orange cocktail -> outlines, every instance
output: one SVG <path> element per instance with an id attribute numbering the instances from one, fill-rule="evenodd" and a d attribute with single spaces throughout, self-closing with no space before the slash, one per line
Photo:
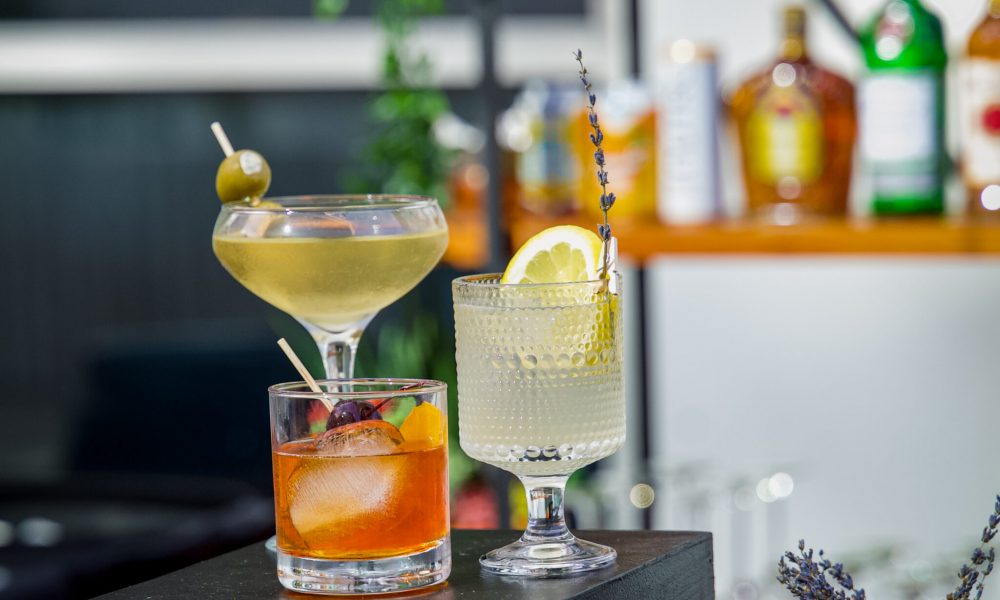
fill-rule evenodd
<path id="1" fill-rule="evenodd" d="M 272 457 L 278 553 L 278 576 L 289 589 L 329 593 L 393 591 L 443 581 L 450 569 L 446 396 L 444 383 L 424 381 L 376 380 L 332 380 L 320 383 L 330 391 L 321 395 L 303 391 L 293 383 L 272 387 Z"/>
<path id="2" fill-rule="evenodd" d="M 386 455 L 364 456 L 324 456 L 318 453 L 312 440 L 286 443 L 272 453 L 274 476 L 278 542 L 282 550 L 291 554 L 335 559 L 354 558 L 380 558 L 422 551 L 432 546 L 448 533 L 447 458 L 444 443 L 435 447 L 409 450 L 403 449 Z"/>

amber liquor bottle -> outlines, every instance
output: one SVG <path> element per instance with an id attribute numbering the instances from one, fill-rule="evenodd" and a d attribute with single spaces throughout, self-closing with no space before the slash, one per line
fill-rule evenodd
<path id="1" fill-rule="evenodd" d="M 856 129 L 854 87 L 846 79 L 816 64 L 808 54 L 806 40 L 806 13 L 801 6 L 788 6 L 783 11 L 783 34 L 777 58 L 766 68 L 747 79 L 730 98 L 730 105 L 739 138 L 743 171 L 749 211 L 753 215 L 781 223 L 789 223 L 813 216 L 842 215 L 846 213 Z"/>
<path id="2" fill-rule="evenodd" d="M 961 123 L 962 143 L 961 166 L 962 176 L 968 196 L 970 211 L 974 213 L 1000 213 L 1000 0 L 991 0 L 988 4 L 987 14 L 974 30 L 968 41 L 965 59 L 962 66 L 962 100 Z"/>

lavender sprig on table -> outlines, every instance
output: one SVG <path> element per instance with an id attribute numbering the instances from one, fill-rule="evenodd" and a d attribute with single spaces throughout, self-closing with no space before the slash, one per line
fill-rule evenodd
<path id="1" fill-rule="evenodd" d="M 611 233 L 611 229 L 608 219 L 608 211 L 614 205 L 616 198 L 615 194 L 606 190 L 609 182 L 602 143 L 604 138 L 595 109 L 596 97 L 588 76 L 588 71 L 582 61 L 582 51 L 578 49 L 573 55 L 580 65 L 579 73 L 580 79 L 583 84 L 588 97 L 588 104 L 589 122 L 593 132 L 589 137 L 595 147 L 594 157 L 597 165 L 597 178 L 601 187 L 600 206 L 604 219 L 603 223 L 598 225 L 598 231 L 604 243 L 604 255 L 601 275 L 604 279 L 608 277 L 608 267 Z"/>
<path id="2" fill-rule="evenodd" d="M 998 495 L 995 502 L 994 511 L 988 518 L 988 525 L 984 528 L 980 540 L 981 544 L 974 549 L 971 558 L 972 567 L 965 563 L 958 572 L 960 581 L 954 592 L 947 595 L 947 600 L 979 600 L 983 593 L 985 579 L 993 571 L 996 555 L 994 546 L 987 546 L 997 534 L 1000 523 L 1000 495 Z M 989 550 L 984 550 L 985 546 Z"/>
<path id="3" fill-rule="evenodd" d="M 779 560 L 779 573 L 777 578 L 794 596 L 803 600 L 865 600 L 866 596 L 863 589 L 855 589 L 853 579 L 844 569 L 841 563 L 833 563 L 824 556 L 823 550 L 818 551 L 819 561 L 813 561 L 813 549 L 806 550 L 804 539 L 798 542 L 799 555 L 789 551 Z"/>
<path id="4" fill-rule="evenodd" d="M 833 564 L 823 556 L 823 550 L 819 551 L 820 561 L 813 562 L 813 549 L 805 550 L 804 539 L 798 543 L 799 555 L 787 551 L 779 561 L 779 572 L 777 578 L 795 597 L 805 600 L 845 600 L 849 598 L 856 600 L 865 600 L 864 589 L 855 589 L 853 579 L 843 569 L 842 564 Z M 993 571 L 996 559 L 996 550 L 990 543 L 997 534 L 1000 527 L 1000 495 L 996 496 L 993 514 L 989 516 L 980 538 L 980 545 L 974 548 L 970 559 L 971 565 L 964 563 L 958 573 L 960 581 L 955 590 L 946 596 L 946 600 L 981 600 L 985 580 Z M 828 574 L 842 589 L 836 589 L 827 578 Z"/>

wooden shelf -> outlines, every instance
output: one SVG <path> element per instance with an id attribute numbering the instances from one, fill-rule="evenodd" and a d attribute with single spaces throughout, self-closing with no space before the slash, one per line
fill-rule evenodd
<path id="1" fill-rule="evenodd" d="M 777 255 L 800 254 L 947 255 L 987 255 L 1000 256 L 1000 219 L 975 221 L 940 218 L 912 218 L 908 219 L 839 219 L 811 222 L 790 226 L 780 226 L 748 221 L 723 222 L 696 226 L 669 226 L 650 221 L 627 220 L 611 221 L 622 254 L 641 262 L 659 255 L 694 254 L 754 254 Z M 583 217 L 545 218 L 521 215 L 511 221 L 511 243 L 516 248 L 531 236 L 545 228 L 560 224 L 573 224 L 592 229 L 596 228 L 596 219 Z"/>

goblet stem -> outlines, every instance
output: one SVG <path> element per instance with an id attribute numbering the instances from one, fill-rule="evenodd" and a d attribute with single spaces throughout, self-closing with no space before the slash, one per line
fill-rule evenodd
<path id="1" fill-rule="evenodd" d="M 481 566 L 491 573 L 532 577 L 555 577 L 595 570 L 614 564 L 617 554 L 612 548 L 577 539 L 568 529 L 565 521 L 563 499 L 568 475 L 547 476 L 519 476 L 527 493 L 528 525 L 520 539 L 508 545 L 490 552 L 480 558 Z"/>
<path id="2" fill-rule="evenodd" d="M 564 506 L 564 494 L 568 475 L 519 477 L 527 494 L 528 525 L 520 540 L 527 543 L 564 542 L 572 540 L 573 536 L 569 531 L 565 521 Z"/>

